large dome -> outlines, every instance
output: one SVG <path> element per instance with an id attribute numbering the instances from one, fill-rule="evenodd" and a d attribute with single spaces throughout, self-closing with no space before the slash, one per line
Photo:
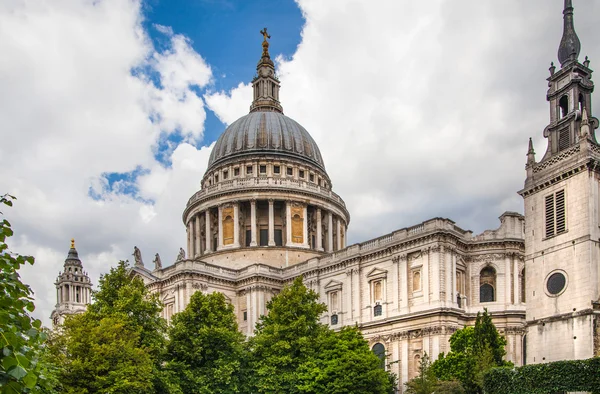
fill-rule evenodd
<path id="1" fill-rule="evenodd" d="M 228 159 L 256 154 L 273 154 L 298 158 L 306 160 L 324 170 L 325 169 L 322 157 L 317 145 L 308 132 L 297 122 L 281 113 L 273 111 L 257 111 L 252 112 L 232 123 L 218 139 L 212 151 L 208 164 L 209 168 Z"/>

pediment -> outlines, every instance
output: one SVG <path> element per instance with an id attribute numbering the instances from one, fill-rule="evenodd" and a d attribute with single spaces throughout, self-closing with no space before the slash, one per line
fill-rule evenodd
<path id="1" fill-rule="evenodd" d="M 370 280 L 384 278 L 388 277 L 387 276 L 388 271 L 380 268 L 375 267 L 377 268 L 373 268 L 367 275 L 367 278 Z"/>
<path id="2" fill-rule="evenodd" d="M 324 287 L 324 288 L 327 292 L 330 291 L 337 290 L 341 290 L 342 288 L 343 283 L 339 281 L 335 280 L 330 280 Z"/>

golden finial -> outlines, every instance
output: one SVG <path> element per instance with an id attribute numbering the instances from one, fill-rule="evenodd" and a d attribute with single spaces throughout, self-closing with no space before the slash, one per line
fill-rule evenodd
<path id="1" fill-rule="evenodd" d="M 269 57 L 268 49 L 269 45 L 267 39 L 269 39 L 272 37 L 267 33 L 267 29 L 266 27 L 261 30 L 260 33 L 263 37 L 263 42 L 262 44 L 263 48 L 263 52 L 262 56 L 265 57 Z"/>
<path id="2" fill-rule="evenodd" d="M 73 237 L 71 240 L 71 249 L 74 249 L 75 247 L 75 241 Z"/>

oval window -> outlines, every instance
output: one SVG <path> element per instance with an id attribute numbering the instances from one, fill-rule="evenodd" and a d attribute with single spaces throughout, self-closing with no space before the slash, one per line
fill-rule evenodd
<path id="1" fill-rule="evenodd" d="M 547 290 L 549 294 L 553 295 L 557 295 L 563 291 L 565 287 L 566 283 L 566 278 L 563 273 L 559 272 L 555 272 L 548 277 L 547 284 Z"/>

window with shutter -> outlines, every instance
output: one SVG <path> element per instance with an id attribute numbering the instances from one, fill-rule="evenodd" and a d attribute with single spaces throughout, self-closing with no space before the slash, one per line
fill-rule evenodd
<path id="1" fill-rule="evenodd" d="M 545 197 L 545 234 L 546 238 L 552 237 L 566 231 L 566 218 L 565 195 L 564 189 Z"/>
<path id="2" fill-rule="evenodd" d="M 569 130 L 567 127 L 566 129 L 560 130 L 559 133 L 559 151 L 566 149 L 570 146 L 570 139 Z"/>

